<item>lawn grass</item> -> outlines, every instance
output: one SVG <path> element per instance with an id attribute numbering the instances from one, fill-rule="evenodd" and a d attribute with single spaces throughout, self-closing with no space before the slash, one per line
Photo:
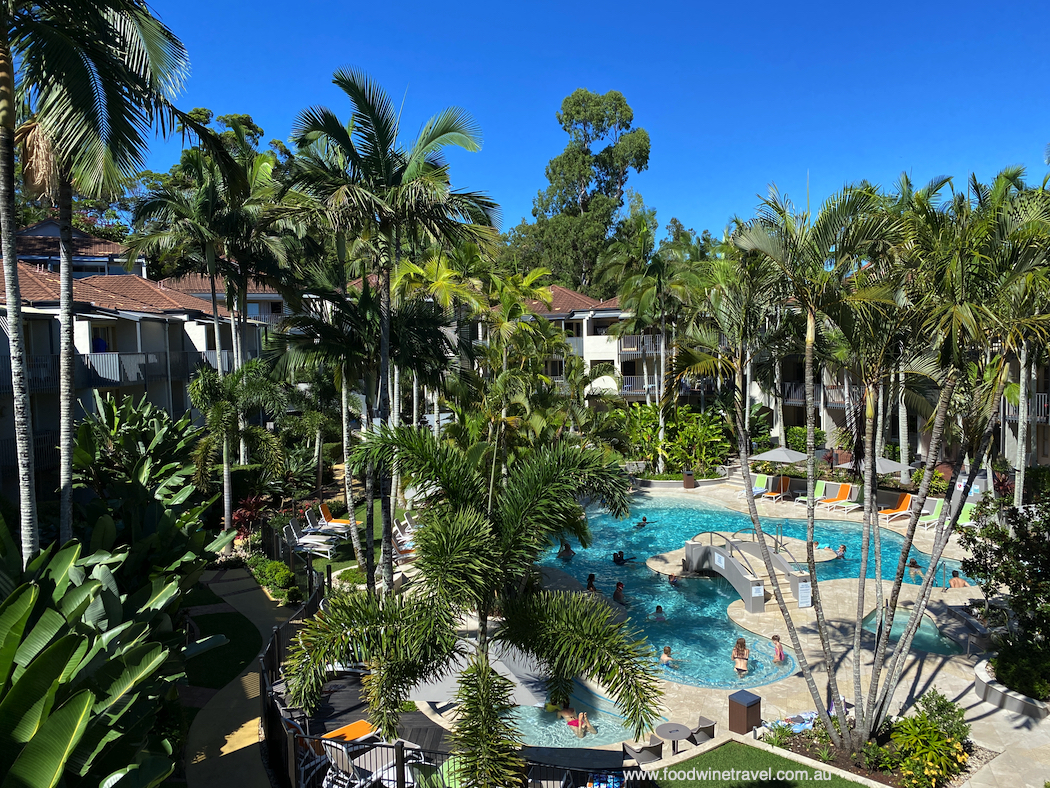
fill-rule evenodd
<path id="1" fill-rule="evenodd" d="M 808 766 L 757 748 L 735 742 L 728 742 L 722 746 L 679 764 L 667 768 L 667 772 L 658 769 L 651 773 L 660 788 L 694 788 L 698 786 L 721 786 L 725 788 L 814 788 L 819 785 L 828 788 L 846 788 L 860 784 L 834 775 L 828 775 L 829 779 L 813 779 L 820 770 L 819 765 Z M 738 774 L 734 777 L 711 779 L 700 779 L 700 772 L 709 771 L 734 772 L 752 772 L 748 777 Z M 793 779 L 778 778 L 778 773 L 788 777 L 787 773 L 794 773 Z M 765 770 L 769 770 L 767 774 L 757 775 Z"/>
<path id="2" fill-rule="evenodd" d="M 186 661 L 187 682 L 192 686 L 219 689 L 231 682 L 258 654 L 262 646 L 261 636 L 255 625 L 242 615 L 235 612 L 228 612 L 194 616 L 193 620 L 199 628 L 201 638 L 218 634 L 225 635 L 229 642 Z"/>
<path id="3" fill-rule="evenodd" d="M 347 541 L 337 547 L 335 555 L 331 560 L 322 556 L 313 559 L 313 568 L 317 571 L 324 573 L 327 565 L 331 564 L 333 573 L 349 567 L 357 566 L 351 542 Z M 378 498 L 374 502 L 373 532 L 375 545 L 375 562 L 378 567 L 381 556 L 382 542 L 382 525 L 381 504 Z M 362 501 L 355 508 L 355 519 L 364 522 L 365 518 L 366 506 Z M 400 507 L 395 507 L 392 516 L 395 522 L 403 517 L 405 510 Z M 366 534 L 364 526 L 358 529 L 362 547 L 366 541 Z"/>

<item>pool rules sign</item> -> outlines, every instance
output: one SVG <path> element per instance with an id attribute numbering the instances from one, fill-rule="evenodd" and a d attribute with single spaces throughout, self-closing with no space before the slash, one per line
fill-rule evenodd
<path id="1" fill-rule="evenodd" d="M 798 592 L 797 594 L 798 608 L 807 608 L 812 605 L 811 584 L 809 581 L 804 581 L 800 580 L 798 583 Z"/>

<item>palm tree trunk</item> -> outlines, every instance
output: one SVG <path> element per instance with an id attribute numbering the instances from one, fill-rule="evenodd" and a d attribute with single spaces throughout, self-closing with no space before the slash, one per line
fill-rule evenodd
<path id="1" fill-rule="evenodd" d="M 229 437 L 224 434 L 223 441 L 222 455 L 223 467 L 223 491 L 224 523 L 223 530 L 230 530 L 233 526 L 233 498 L 231 464 L 231 450 Z"/>
<path id="2" fill-rule="evenodd" d="M 315 433 L 315 452 L 317 497 L 319 502 L 323 499 L 323 437 L 321 428 L 319 426 Z"/>
<path id="3" fill-rule="evenodd" d="M 775 433 L 781 446 L 786 446 L 785 437 L 783 406 L 783 372 L 781 359 L 776 359 L 774 366 L 774 374 L 775 378 L 774 383 L 775 390 L 774 395 L 774 419 Z"/>
<path id="4" fill-rule="evenodd" d="M 349 389 L 350 383 L 348 370 L 344 365 L 341 376 L 341 395 L 340 399 L 342 435 L 342 449 L 344 465 L 344 496 L 348 511 L 347 517 L 351 523 L 355 523 L 355 509 L 352 486 L 353 475 L 351 469 L 351 448 L 350 444 L 351 434 L 350 426 Z M 362 566 L 362 553 L 359 534 L 355 524 L 350 529 L 351 541 L 358 566 Z"/>
<path id="5" fill-rule="evenodd" d="M 815 429 L 816 417 L 814 357 L 815 353 L 816 313 L 811 309 L 807 311 L 807 327 L 804 357 L 804 378 L 806 409 L 807 497 L 807 536 L 806 541 L 807 567 L 811 592 L 811 600 L 817 620 L 817 626 L 833 699 L 839 695 L 837 680 L 834 670 L 834 658 L 832 653 L 820 590 L 816 575 L 815 546 L 815 514 L 816 452 Z M 846 730 L 844 704 L 838 703 L 836 707 L 841 730 Z M 782 446 L 787 435 L 782 429 Z M 816 687 L 814 678 L 811 683 Z"/>
<path id="6" fill-rule="evenodd" d="M 886 422 L 885 413 L 886 409 L 885 404 L 886 399 L 885 394 L 885 387 L 880 383 L 877 404 L 877 418 L 875 442 L 875 458 L 884 457 Z"/>
<path id="7" fill-rule="evenodd" d="M 59 468 L 60 508 L 60 542 L 64 544 L 73 538 L 72 521 L 72 466 L 75 386 L 74 381 L 72 241 L 72 186 L 64 169 L 60 174 L 58 201 L 59 215 L 59 242 L 60 262 L 59 365 L 60 423 Z"/>
<path id="8" fill-rule="evenodd" d="M 761 556 L 771 583 L 774 597 L 781 612 L 790 642 L 815 706 L 835 746 L 841 746 L 842 739 L 832 724 L 816 684 L 812 668 L 806 657 L 796 628 L 787 606 L 768 547 L 764 531 L 752 496 L 745 496 L 748 503 L 748 511 L 754 526 Z M 738 441 L 738 451 L 740 456 L 745 489 L 753 489 L 749 465 L 750 440 L 745 421 L 746 403 L 744 365 L 744 354 L 740 348 L 737 352 L 734 381 L 736 389 L 734 407 Z M 835 679 L 829 662 L 829 680 Z M 817 590 L 815 582 L 812 589 Z"/>
<path id="9" fill-rule="evenodd" d="M 440 413 L 439 409 L 440 405 L 440 394 L 438 389 L 436 386 L 433 393 L 434 415 L 433 432 L 436 439 L 440 437 L 440 428 L 439 419 Z"/>
<path id="10" fill-rule="evenodd" d="M 908 412 L 905 397 L 906 378 L 904 370 L 898 370 L 898 423 L 900 450 L 900 462 L 906 465 L 910 465 L 910 441 Z M 909 468 L 901 473 L 901 483 L 906 484 L 911 484 L 911 472 Z"/>
<path id="11" fill-rule="evenodd" d="M 376 466 L 372 462 L 366 467 L 365 491 L 365 568 L 367 591 L 374 594 L 376 589 L 375 566 L 374 523 Z M 373 409 L 371 397 L 365 397 L 364 409 L 367 420 L 366 432 L 372 430 Z"/>
<path id="12" fill-rule="evenodd" d="M 389 267 L 383 267 L 380 300 L 381 329 L 380 338 L 379 420 L 384 423 L 388 423 L 390 412 L 391 301 L 391 276 Z M 382 527 L 382 569 L 384 593 L 391 593 L 393 589 L 393 578 L 392 519 L 391 502 L 388 489 L 390 469 L 381 468 L 380 488 Z M 393 233 L 395 266 L 399 263 L 399 239 L 397 232 Z"/>
<path id="13" fill-rule="evenodd" d="M 657 389 L 658 394 L 657 399 L 659 410 L 659 427 L 658 436 L 659 444 L 663 447 L 665 438 L 665 413 L 663 402 L 667 373 L 667 367 L 666 348 L 667 344 L 665 316 L 661 297 L 661 331 L 660 338 L 661 342 L 660 355 L 660 380 Z M 664 453 L 660 452 L 658 460 L 658 472 L 663 473 L 665 469 L 665 462 Z"/>
<path id="14" fill-rule="evenodd" d="M 1022 342 L 1019 354 L 1019 380 L 1020 386 L 1019 390 L 1017 432 L 1017 444 L 1015 465 L 1016 471 L 1014 497 L 1014 507 L 1022 506 L 1025 477 L 1025 471 L 1028 461 L 1028 403 L 1029 365 L 1028 342 Z"/>
<path id="15" fill-rule="evenodd" d="M 24 566 L 37 553 L 39 540 L 35 489 L 31 407 L 28 389 L 24 331 L 22 323 L 21 298 L 18 277 L 16 244 L 14 127 L 15 123 L 14 69 L 10 51 L 6 44 L 0 46 L 0 244 L 2 248 L 5 279 L 7 331 L 10 345 L 14 427 L 17 459 L 21 548 Z"/>
<path id="16" fill-rule="evenodd" d="M 215 249 L 213 244 L 207 243 L 205 251 L 210 282 L 211 298 L 212 307 L 217 371 L 220 379 L 224 376 L 222 357 L 221 329 L 220 324 L 215 280 L 216 275 Z"/>
<path id="17" fill-rule="evenodd" d="M 401 418 L 400 375 L 400 365 L 393 364 L 391 370 L 392 387 L 391 416 L 391 427 L 395 428 L 400 425 Z M 400 491 L 400 474 L 399 463 L 395 457 L 391 471 L 392 478 L 391 489 L 391 508 L 396 509 L 397 503 L 403 500 Z"/>
<path id="18" fill-rule="evenodd" d="M 418 372 L 413 371 L 413 380 L 412 393 L 413 397 L 412 401 L 413 405 L 412 418 L 413 427 L 418 427 L 419 423 L 420 409 L 420 389 Z"/>

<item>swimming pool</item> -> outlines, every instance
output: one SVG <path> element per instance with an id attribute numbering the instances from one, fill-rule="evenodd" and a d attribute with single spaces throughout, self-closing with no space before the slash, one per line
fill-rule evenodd
<path id="1" fill-rule="evenodd" d="M 530 706 L 518 706 L 512 712 L 512 719 L 522 732 L 525 744 L 538 747 L 591 747 L 618 743 L 634 739 L 633 731 L 624 725 L 624 720 L 611 700 L 592 691 L 578 681 L 570 699 L 570 705 L 577 713 L 586 712 L 597 733 L 578 738 L 571 727 L 555 713 L 545 711 L 542 707 Z"/>
<path id="2" fill-rule="evenodd" d="M 556 549 L 549 550 L 538 563 L 565 571 L 584 585 L 588 574 L 595 573 L 597 588 L 610 598 L 618 580 L 624 582 L 626 595 L 631 605 L 627 612 L 630 625 L 642 632 L 657 651 L 670 645 L 673 658 L 681 661 L 677 669 L 661 668 L 667 680 L 692 686 L 735 689 L 762 686 L 795 673 L 797 666 L 789 653 L 783 664 L 774 664 L 771 643 L 736 625 L 728 617 L 727 606 L 740 597 L 723 578 L 686 578 L 672 588 L 665 577 L 650 570 L 644 563 L 648 557 L 683 547 L 685 542 L 699 533 L 714 531 L 732 532 L 752 526 L 749 516 L 697 498 L 644 496 L 637 498 L 629 519 L 619 521 L 597 508 L 587 509 L 593 539 L 591 548 L 579 550 L 569 563 L 556 559 Z M 858 523 L 833 520 L 817 520 L 814 535 L 820 543 L 847 544 L 847 559 L 817 563 L 817 579 L 858 578 L 862 526 Z M 892 579 L 903 545 L 903 536 L 882 528 L 883 578 Z M 806 520 L 763 517 L 763 527 L 772 532 L 779 521 L 783 535 L 805 540 Z M 730 657 L 736 639 L 744 637 L 751 652 L 748 675 L 739 678 Z M 627 557 L 637 558 L 623 567 L 612 563 L 611 554 L 622 549 Z M 658 604 L 664 608 L 665 622 L 646 620 Z M 929 563 L 926 555 L 914 549 L 910 553 L 925 569 Z M 644 514 L 651 523 L 645 528 L 633 527 Z M 958 562 L 945 562 L 948 572 L 958 567 Z M 869 563 L 869 577 L 874 577 L 874 560 Z M 785 631 L 780 631 L 781 639 L 787 641 Z"/>
<path id="3" fill-rule="evenodd" d="M 954 655 L 963 653 L 962 646 L 951 639 L 942 635 L 936 625 L 928 616 L 924 615 L 921 620 L 912 642 L 912 650 L 944 655 Z M 896 644 L 905 631 L 910 615 L 910 610 L 898 609 L 891 631 L 890 640 L 891 644 Z M 873 633 L 877 632 L 876 615 L 874 610 L 863 619 L 863 629 Z"/>

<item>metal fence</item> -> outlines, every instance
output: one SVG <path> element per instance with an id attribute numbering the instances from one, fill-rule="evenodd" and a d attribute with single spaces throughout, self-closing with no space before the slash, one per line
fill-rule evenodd
<path id="1" fill-rule="evenodd" d="M 347 742 L 323 737 L 293 735 L 293 751 L 296 759 L 294 788 L 442 788 L 450 788 L 461 785 L 468 767 L 460 756 L 422 749 L 409 742 L 384 743 L 373 735 Z M 525 767 L 516 783 L 523 788 L 642 788 L 653 784 L 648 777 L 639 778 L 633 769 L 629 776 L 623 769 L 607 770 L 566 767 L 526 761 Z"/>
<path id="2" fill-rule="evenodd" d="M 34 433 L 34 467 L 36 471 L 51 470 L 58 467 L 59 461 L 59 433 L 55 431 Z M 15 438 L 0 439 L 0 469 L 12 469 L 17 467 L 17 450 Z"/>

